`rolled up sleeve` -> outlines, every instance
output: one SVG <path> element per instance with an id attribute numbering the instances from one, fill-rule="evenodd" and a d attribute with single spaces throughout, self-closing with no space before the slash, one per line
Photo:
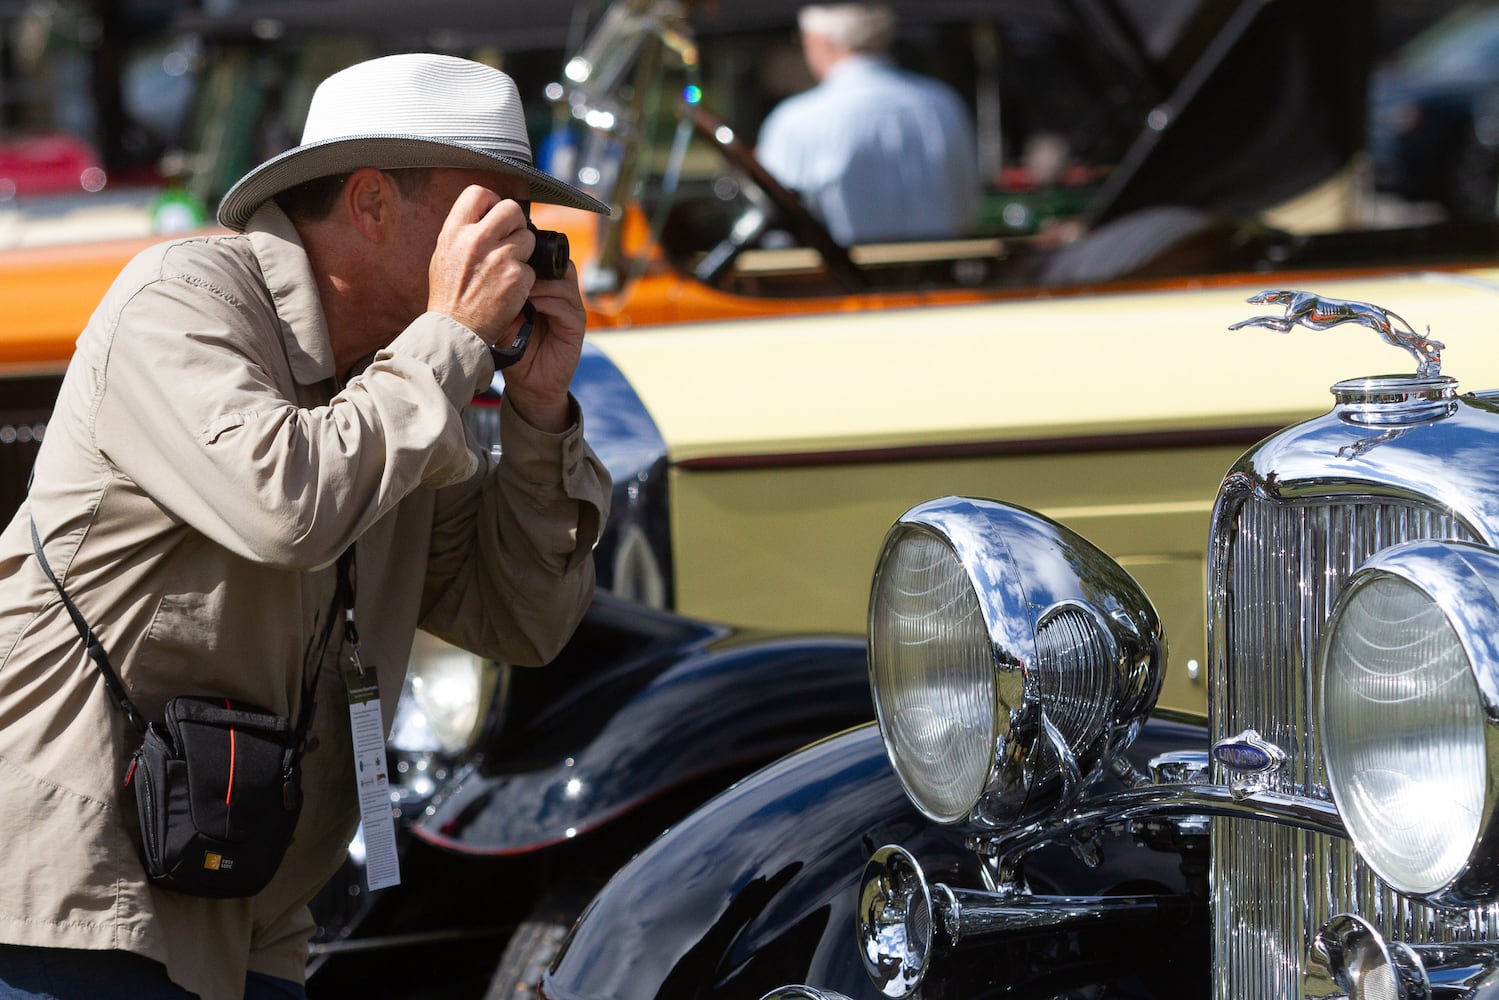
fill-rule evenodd
<path id="1" fill-rule="evenodd" d="M 592 597 L 595 577 L 591 555 L 608 516 L 611 484 L 606 468 L 584 439 L 582 416 L 573 400 L 574 425 L 561 434 L 549 434 L 531 427 L 503 400 L 500 418 L 501 454 L 467 482 L 438 492 L 422 627 L 451 642 L 490 657 L 524 665 L 544 663 L 554 657 L 576 626 Z"/>

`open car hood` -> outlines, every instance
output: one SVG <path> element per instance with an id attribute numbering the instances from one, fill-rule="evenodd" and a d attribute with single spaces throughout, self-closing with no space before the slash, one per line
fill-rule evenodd
<path id="1" fill-rule="evenodd" d="M 1117 7 L 1126 9 L 1156 66 L 1181 65 L 1161 78 L 1170 92 L 1147 114 L 1138 140 L 1099 191 L 1087 212 L 1095 224 L 1152 204 L 1188 204 L 1233 215 L 1247 215 L 1296 195 L 1343 170 L 1364 146 L 1370 6 L 1357 0 L 1288 0 L 1178 4 L 1163 0 L 1135 0 Z M 1153 10 L 1198 7 L 1198 15 L 1183 20 L 1175 40 L 1151 30 Z M 1080 5 L 1116 6 L 1108 0 L 1073 0 Z M 1167 62 L 1153 53 L 1178 50 Z"/>

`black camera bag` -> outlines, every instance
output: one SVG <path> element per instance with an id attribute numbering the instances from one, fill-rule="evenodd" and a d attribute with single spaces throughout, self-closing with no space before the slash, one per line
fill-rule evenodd
<path id="1" fill-rule="evenodd" d="M 301 808 L 300 765 L 295 732 L 287 719 L 257 707 L 220 698 L 176 697 L 166 703 L 163 722 L 150 724 L 130 764 L 125 784 L 133 784 L 140 823 L 142 860 L 152 883 L 192 895 L 220 898 L 252 895 L 260 891 L 275 873 L 291 839 Z"/>
<path id="2" fill-rule="evenodd" d="M 316 668 L 304 682 L 301 714 L 297 724 L 257 706 L 220 697 L 178 696 L 165 703 L 163 722 L 146 724 L 128 697 L 99 640 L 50 569 L 33 522 L 31 527 L 35 553 L 44 571 L 57 590 L 111 696 L 143 738 L 129 765 L 124 784 L 134 787 L 140 831 L 140 855 L 150 882 L 163 888 L 201 897 L 225 898 L 255 895 L 272 879 L 289 845 L 302 807 L 300 754 L 315 708 L 313 695 L 338 609 L 352 605 L 352 546 L 339 558 L 337 590 L 315 652 Z"/>

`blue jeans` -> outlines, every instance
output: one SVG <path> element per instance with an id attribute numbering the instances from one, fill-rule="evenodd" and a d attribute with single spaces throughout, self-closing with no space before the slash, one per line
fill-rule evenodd
<path id="1" fill-rule="evenodd" d="M 168 979 L 164 966 L 148 958 L 121 951 L 93 951 L 0 945 L 0 1000 L 85 1000 L 89 998 L 131 1000 L 191 1000 L 195 996 Z M 306 1000 L 306 991 L 301 984 L 249 971 L 245 982 L 244 1000 Z"/>

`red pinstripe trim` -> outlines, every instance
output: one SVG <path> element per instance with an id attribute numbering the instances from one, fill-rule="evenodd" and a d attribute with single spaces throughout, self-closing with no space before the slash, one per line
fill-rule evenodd
<path id="1" fill-rule="evenodd" d="M 236 748 L 236 737 L 234 728 L 231 726 L 229 730 L 230 746 L 230 758 L 228 780 L 225 799 L 226 805 L 231 804 L 234 784 L 234 775 Z M 225 698 L 226 708 L 232 710 L 231 699 Z"/>

